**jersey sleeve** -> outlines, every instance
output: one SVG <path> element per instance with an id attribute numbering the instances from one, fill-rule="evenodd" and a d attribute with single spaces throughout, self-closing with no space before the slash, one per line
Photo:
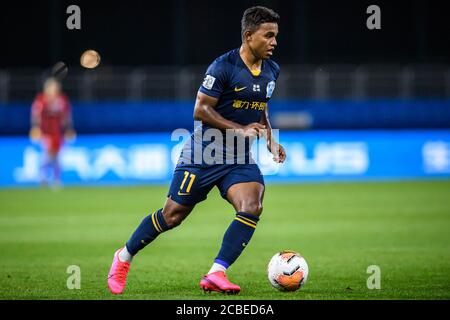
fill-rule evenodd
<path id="1" fill-rule="evenodd" d="M 209 66 L 205 74 L 205 77 L 202 84 L 199 89 L 199 91 L 209 96 L 216 98 L 220 97 L 224 91 L 227 83 L 227 71 L 223 62 L 220 62 L 216 60 Z"/>

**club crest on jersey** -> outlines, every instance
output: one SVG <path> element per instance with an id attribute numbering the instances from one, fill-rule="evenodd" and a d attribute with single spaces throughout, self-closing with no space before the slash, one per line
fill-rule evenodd
<path id="1" fill-rule="evenodd" d="M 273 92 L 275 88 L 275 81 L 271 81 L 267 84 L 266 91 L 266 98 L 271 98 Z"/>
<path id="2" fill-rule="evenodd" d="M 214 83 L 216 79 L 216 78 L 210 75 L 206 75 L 202 84 L 202 86 L 209 90 L 212 89 Z"/>

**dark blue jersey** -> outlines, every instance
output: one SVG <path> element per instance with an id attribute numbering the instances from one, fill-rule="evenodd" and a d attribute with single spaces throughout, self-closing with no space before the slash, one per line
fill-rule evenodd
<path id="1" fill-rule="evenodd" d="M 259 75 L 254 75 L 245 64 L 239 54 L 239 49 L 235 49 L 216 59 L 207 69 L 203 83 L 198 90 L 205 94 L 219 99 L 215 110 L 226 119 L 243 125 L 247 125 L 254 122 L 259 122 L 261 118 L 261 114 L 267 106 L 267 103 L 271 97 L 280 71 L 278 64 L 271 60 L 262 60 L 261 71 Z"/>
<path id="2" fill-rule="evenodd" d="M 275 84 L 280 71 L 278 64 L 271 60 L 263 60 L 259 74 L 255 74 L 246 66 L 239 53 L 239 48 L 228 52 L 214 60 L 212 64 L 207 69 L 204 80 L 198 91 L 207 95 L 219 99 L 215 109 L 221 116 L 228 120 L 235 122 L 244 126 L 254 122 L 260 122 L 262 114 L 265 110 L 275 88 Z M 191 148 L 196 143 L 201 143 L 205 147 L 211 143 L 199 140 L 207 130 L 212 128 L 203 123 L 201 132 L 194 133 L 191 139 Z M 224 145 L 223 151 L 224 155 L 232 153 L 236 156 L 237 149 L 231 150 Z M 244 154 L 248 155 L 250 146 L 246 146 Z"/>

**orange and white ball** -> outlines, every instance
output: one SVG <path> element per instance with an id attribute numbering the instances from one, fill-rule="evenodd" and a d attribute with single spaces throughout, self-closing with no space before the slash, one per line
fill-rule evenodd
<path id="1" fill-rule="evenodd" d="M 301 288 L 307 281 L 309 269 L 306 260 L 298 253 L 293 251 L 285 250 L 275 254 L 271 259 L 268 265 L 268 278 L 273 287 L 281 291 L 295 291 Z"/>

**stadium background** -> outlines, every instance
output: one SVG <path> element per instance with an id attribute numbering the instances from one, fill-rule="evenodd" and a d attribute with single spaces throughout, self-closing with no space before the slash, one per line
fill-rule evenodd
<path id="1" fill-rule="evenodd" d="M 76 296 L 59 284 L 48 289 L 16 291 L 30 270 L 21 269 L 20 261 L 29 257 L 42 266 L 35 254 L 46 249 L 22 245 L 39 240 L 53 248 L 62 234 L 73 247 L 72 255 L 87 248 L 81 238 L 96 235 L 100 244 L 93 251 L 108 263 L 110 251 L 128 236 L 140 216 L 162 204 L 177 154 L 177 142 L 170 139 L 171 132 L 178 128 L 193 129 L 192 113 L 195 94 L 202 81 L 207 65 L 217 56 L 240 45 L 240 19 L 245 8 L 257 4 L 269 6 L 281 14 L 279 44 L 274 57 L 282 69 L 270 106 L 272 125 L 280 130 L 280 139 L 289 157 L 282 167 L 264 167 L 268 184 L 266 208 L 280 214 L 271 222 L 288 226 L 273 244 L 259 249 L 264 258 L 248 255 L 242 266 L 255 259 L 262 267 L 273 251 L 289 246 L 313 256 L 323 249 L 317 237 L 326 237 L 326 229 L 336 237 L 336 247 L 326 245 L 322 253 L 341 252 L 345 258 L 351 259 L 352 243 L 359 241 L 373 252 L 404 253 L 406 269 L 396 270 L 400 279 L 418 266 L 411 263 L 413 249 L 434 261 L 445 255 L 432 274 L 436 291 L 419 293 L 401 279 L 404 289 L 368 295 L 363 289 L 352 297 L 449 298 L 448 255 L 450 149 L 450 42 L 445 12 L 436 2 L 416 1 L 377 2 L 381 9 L 381 30 L 368 30 L 366 25 L 368 1 L 258 1 L 221 2 L 172 0 L 155 3 L 142 1 L 121 2 L 53 1 L 28 3 L 9 2 L 2 8 L 0 29 L 3 46 L 0 62 L 0 177 L 1 247 L 14 255 L 3 263 L 3 272 L 20 274 L 17 280 L 1 280 L 5 298 L 96 297 L 95 289 Z M 61 60 L 69 69 L 62 85 L 72 103 L 77 139 L 64 147 L 62 155 L 64 189 L 56 193 L 38 188 L 40 147 L 28 140 L 30 108 L 31 102 L 54 65 Z M 102 59 L 100 66 L 93 70 L 83 69 L 79 64 L 80 55 L 87 49 L 98 50 Z M 65 9 L 73 3 L 81 7 L 81 30 L 67 30 Z M 166 296 L 158 286 L 165 281 L 153 279 L 152 283 L 141 284 L 159 292 L 158 298 L 192 298 L 187 285 L 183 294 Z M 200 220 L 193 217 L 173 241 L 194 236 Z M 365 262 L 373 259 L 365 256 L 351 260 L 358 264 L 360 282 L 351 286 L 365 288 Z M 322 296 L 309 292 L 308 298 L 347 298 L 331 284 Z M 198 216 L 216 207 L 227 208 L 214 193 L 209 205 L 200 206 Z M 330 263 L 330 256 L 312 262 L 313 270 L 326 279 L 327 271 L 319 262 Z M 71 259 L 66 251 L 55 263 L 63 284 L 65 275 L 61 268 Z M 216 214 L 211 228 L 221 234 L 226 218 Z M 105 217 L 113 217 L 122 223 L 99 231 Z M 388 232 L 391 220 L 405 228 Z M 77 255 L 92 273 L 100 270 L 81 258 Z M 271 294 L 259 296 L 255 288 L 253 297 L 281 299 Z M 369 219 L 376 227 L 369 230 L 363 219 Z M 391 257 L 385 261 L 385 268 L 395 265 Z M 140 293 L 133 298 L 147 298 L 145 288 Z M 107 188 L 119 184 L 144 186 Z M 160 254 L 166 247 L 162 244 L 154 250 Z M 328 204 L 336 210 L 333 216 L 327 209 Z M 374 248 L 369 234 L 378 239 Z M 294 212 L 291 204 L 306 211 Z M 347 232 L 354 233 L 354 239 L 346 238 Z M 121 236 L 111 236 L 110 229 Z M 167 236 L 167 246 L 174 245 Z"/>

